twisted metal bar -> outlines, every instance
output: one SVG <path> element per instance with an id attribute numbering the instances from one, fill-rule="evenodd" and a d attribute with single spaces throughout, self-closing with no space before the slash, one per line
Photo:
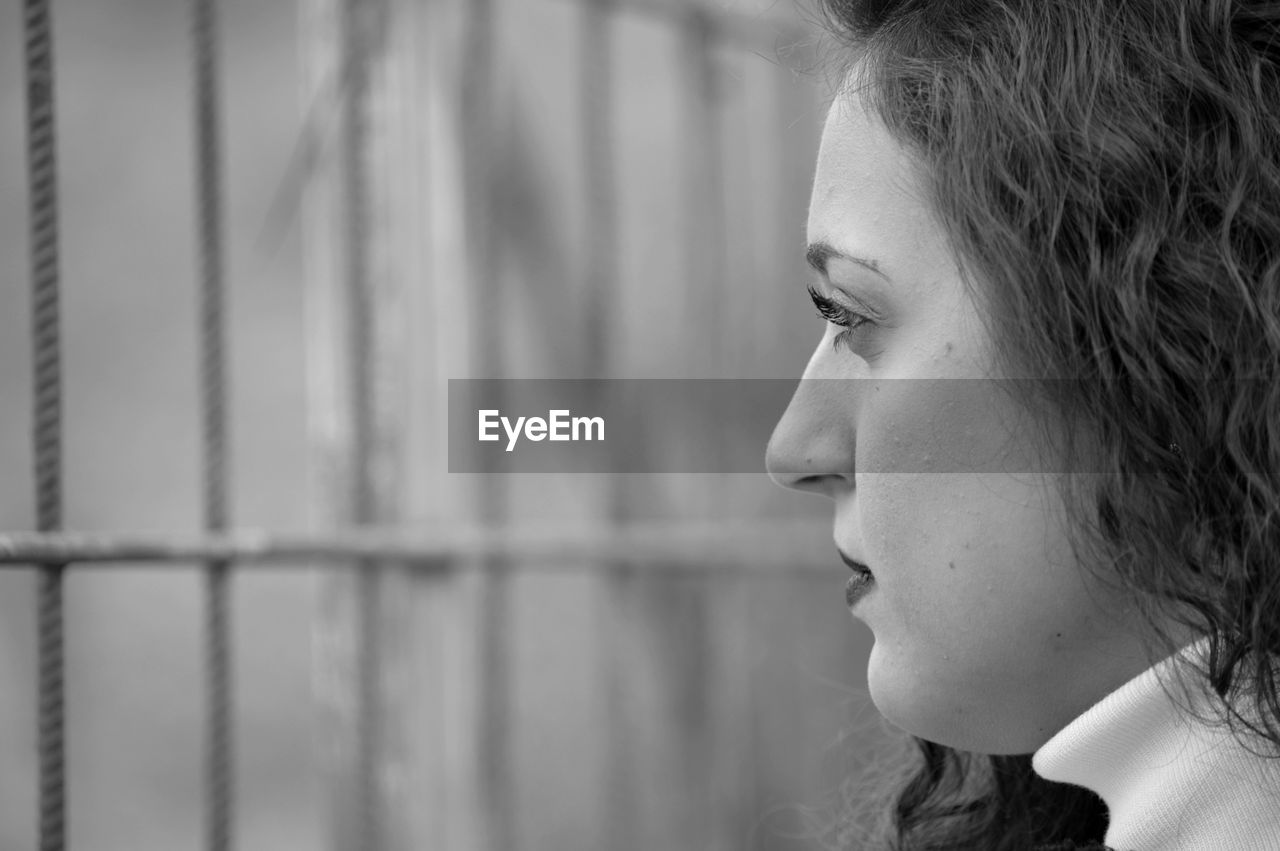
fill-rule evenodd
<path id="1" fill-rule="evenodd" d="M 103 569 L 117 563 L 200 563 L 217 560 L 234 561 L 237 565 L 308 566 L 313 562 L 385 561 L 415 565 L 419 570 L 477 569 L 473 561 L 491 558 L 510 559 L 521 572 L 572 572 L 595 569 L 594 561 L 708 572 L 722 571 L 785 578 L 799 571 L 828 571 L 835 562 L 828 521 L 750 519 L 737 521 L 625 524 L 608 528 L 592 527 L 451 526 L 428 530 L 367 527 L 324 536 L 289 536 L 246 530 L 206 535 L 167 535 L 63 533 L 0 533 L 0 565 L 19 566 L 55 562 L 75 562 L 77 570 Z"/>
<path id="2" fill-rule="evenodd" d="M 379 502 L 373 467 L 373 443 L 376 431 L 374 399 L 374 297 L 371 270 L 371 193 L 369 164 L 372 31 L 377 0 L 342 0 L 342 63 L 347 84 L 342 102 L 343 158 L 341 164 L 345 226 L 347 324 L 351 426 L 349 517 L 358 526 L 374 522 L 378 516 Z M 380 571 L 375 563 L 364 563 L 357 579 L 357 733 L 355 770 L 357 787 L 355 841 L 362 851 L 380 851 L 384 844 L 378 777 L 382 736 L 378 607 Z"/>
<path id="3" fill-rule="evenodd" d="M 58 275 L 58 217 L 55 152 L 54 87 L 50 8 L 48 0 L 27 0 L 24 10 L 32 280 L 33 293 L 34 429 L 36 508 L 37 527 L 42 533 L 58 530 L 62 523 L 61 463 L 61 374 Z M 65 564 L 52 560 L 42 565 L 38 594 L 39 830 L 41 851 L 62 851 L 66 846 L 65 721 L 62 578 Z"/>
<path id="4" fill-rule="evenodd" d="M 200 386 L 202 413 L 202 501 L 204 529 L 214 532 L 226 529 L 228 472 L 226 438 L 226 394 L 221 172 L 216 53 L 216 21 L 214 0 L 193 0 L 193 27 L 198 218 L 200 259 Z M 230 563 L 225 560 L 211 560 L 205 567 L 205 654 L 207 713 L 205 741 L 206 847 L 211 851 L 229 851 L 232 845 L 233 795 L 232 689 L 229 610 Z"/>
<path id="5" fill-rule="evenodd" d="M 234 748 L 231 722 L 232 684 L 230 653 L 229 581 L 230 573 L 228 561 L 211 562 L 206 568 L 206 602 L 205 641 L 206 689 L 209 701 L 205 749 L 206 773 L 206 844 L 210 851 L 226 851 L 232 847 Z"/>
<path id="6" fill-rule="evenodd" d="M 777 521 L 755 519 L 735 522 L 627 524 L 608 528 L 502 527 L 452 527 L 428 533 L 408 534 L 403 530 L 368 527 L 328 536 L 270 535 L 249 530 L 206 536 L 177 536 L 65 533 L 15 533 L 0 535 L 0 567 L 75 561 L 77 570 L 103 569 L 117 563 L 191 563 L 226 560 L 245 566 L 310 566 L 309 562 L 387 561 L 412 565 L 419 570 L 471 570 L 478 559 L 503 558 L 514 561 L 521 572 L 550 573 L 593 570 L 599 562 L 710 572 L 719 571 L 784 578 L 809 570 L 825 572 L 834 562 L 829 523 L 805 520 Z"/>
<path id="7" fill-rule="evenodd" d="M 37 523 L 41 530 L 54 530 L 61 526 L 61 382 L 58 265 L 58 214 L 56 177 L 52 49 L 48 0 L 27 0 L 25 17 L 28 90 L 28 141 L 34 350 Z"/>
<path id="8" fill-rule="evenodd" d="M 66 811 L 64 673 L 62 565 L 45 565 L 41 573 L 39 591 L 39 765 L 39 827 L 41 851 L 63 851 L 67 842 Z"/>

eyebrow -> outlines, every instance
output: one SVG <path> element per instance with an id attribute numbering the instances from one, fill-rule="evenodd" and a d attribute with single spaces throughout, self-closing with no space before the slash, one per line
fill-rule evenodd
<path id="1" fill-rule="evenodd" d="M 820 274 L 826 275 L 828 261 L 833 257 L 847 260 L 868 269 L 886 280 L 889 280 L 876 260 L 849 254 L 838 250 L 828 243 L 819 241 L 807 245 L 805 257 L 809 266 Z"/>

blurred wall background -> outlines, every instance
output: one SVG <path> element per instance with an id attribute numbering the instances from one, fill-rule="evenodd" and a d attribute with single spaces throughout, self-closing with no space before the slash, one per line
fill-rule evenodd
<path id="1" fill-rule="evenodd" d="M 829 518 L 828 505 L 782 493 L 762 475 L 452 477 L 444 470 L 439 403 L 447 377 L 798 377 L 820 329 L 804 294 L 803 236 L 806 198 L 827 87 L 803 15 L 787 4 L 754 0 L 709 3 L 710 18 L 615 8 L 608 15 L 610 81 L 601 124 L 613 165 L 608 207 L 617 222 L 607 259 L 592 251 L 594 204 L 584 171 L 583 78 L 594 67 L 581 39 L 585 0 L 387 0 L 375 89 L 377 156 L 368 173 L 390 245 L 377 254 L 404 299 L 400 406 L 405 441 L 396 523 L 417 529 L 464 521 L 585 524 L 698 519 Z M 784 581 L 639 571 L 601 593 L 601 570 L 521 574 L 518 558 L 499 588 L 464 577 L 403 577 L 395 587 L 415 601 L 388 614 L 419 649 L 401 653 L 416 685 L 402 694 L 398 721 L 413 732 L 399 799 L 438 814 L 398 816 L 407 847 L 558 849 L 803 848 L 790 805 L 814 803 L 851 766 L 831 748 L 849 720 L 865 715 L 865 634 L 848 619 L 835 558 L 828 578 L 779 569 Z M 61 205 L 67 529 L 195 532 L 199 525 L 194 188 L 189 9 L 156 0 L 63 0 L 54 4 Z M 233 524 L 288 532 L 329 528 L 343 518 L 327 495 L 324 363 L 330 339 L 314 298 L 342 265 L 335 125 L 325 93 L 342 39 L 334 4 L 225 1 L 220 7 L 229 299 Z M 72 848 L 198 849 L 201 835 L 201 584 L 194 568 L 127 565 L 67 574 L 69 792 Z M 342 848 L 341 713 L 325 709 L 352 586 L 334 571 L 251 569 L 235 576 L 234 611 L 238 848 Z M 30 346 L 21 10 L 8 6 L 0 19 L 0 529 L 32 529 Z M 35 846 L 34 576 L 0 570 L 0 849 Z M 496 752 L 460 739 L 485 730 L 465 717 L 488 692 L 456 667 L 481 664 L 501 658 L 500 708 L 484 722 L 501 724 L 501 814 L 485 816 L 484 771 L 459 779 L 455 767 Z M 477 6 L 484 6 L 489 71 L 479 119 L 473 87 Z M 477 222 L 477 148 L 490 194 Z M 468 808 L 492 825 L 478 832 L 447 813 Z"/>

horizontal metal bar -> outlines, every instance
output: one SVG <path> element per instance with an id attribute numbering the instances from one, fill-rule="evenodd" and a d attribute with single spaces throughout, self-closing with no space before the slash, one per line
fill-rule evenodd
<path id="1" fill-rule="evenodd" d="M 394 562 L 437 571 L 467 569 L 481 558 L 505 558 L 522 570 L 549 571 L 576 570 L 591 567 L 593 562 L 640 563 L 664 567 L 786 575 L 798 571 L 835 571 L 840 566 L 831 541 L 830 525 L 806 521 L 747 521 L 730 523 L 629 525 L 607 529 L 520 527 L 418 530 L 367 527 L 320 535 L 288 535 L 248 529 L 221 533 L 183 535 L 104 533 L 0 533 L 0 565 L 72 564 L 79 568 L 125 563 L 150 563 L 227 561 L 242 565 L 284 565 L 313 566 L 317 563 Z"/>
<path id="2" fill-rule="evenodd" d="M 715 37 L 742 46 L 767 49 L 815 37 L 815 31 L 803 25 L 794 17 L 772 12 L 750 13 L 725 7 L 723 3 L 716 0 L 607 0 L 606 5 L 619 11 L 650 16 L 674 22 L 689 20 L 695 16 L 701 16 L 708 22 Z M 596 2 L 600 0 L 573 0 L 579 3 Z"/>

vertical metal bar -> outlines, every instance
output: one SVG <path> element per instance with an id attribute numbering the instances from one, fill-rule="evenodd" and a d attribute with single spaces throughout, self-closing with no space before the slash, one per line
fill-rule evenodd
<path id="1" fill-rule="evenodd" d="M 477 788 L 480 822 L 474 826 L 477 846 L 488 851 L 501 851 L 516 844 L 512 814 L 510 719 L 510 599 L 511 565 L 502 557 L 484 558 L 476 587 L 478 660 L 477 702 L 480 720 L 475 729 L 478 766 Z M 465 147 L 469 283 L 474 291 L 491 293 L 486 300 L 499 305 L 506 303 L 495 259 L 499 254 L 496 210 L 499 187 L 494 178 L 499 152 L 494 104 L 495 38 L 495 0 L 467 0 L 461 82 L 461 125 Z M 476 375 L 487 378 L 501 376 L 509 354 L 502 335 L 488 336 L 481 332 L 473 335 L 472 365 Z M 476 511 L 480 522 L 499 525 L 508 515 L 507 492 L 499 480 L 488 477 L 478 485 Z"/>
<path id="2" fill-rule="evenodd" d="M 364 0 L 345 0 L 343 7 L 344 71 L 347 76 L 347 95 L 343 100 L 343 182 L 346 241 L 346 290 L 349 321 L 350 393 L 353 423 L 353 466 L 351 474 L 351 520 L 359 526 L 374 521 L 376 510 L 370 455 L 373 430 L 372 333 L 371 283 L 369 265 L 369 197 L 368 176 L 365 169 L 368 140 L 369 61 L 367 40 L 362 27 Z"/>
<path id="3" fill-rule="evenodd" d="M 370 561 L 359 565 L 357 593 L 358 644 L 358 696 L 357 766 L 359 794 L 357 816 L 357 834 L 361 851 L 380 851 L 387 847 L 383 828 L 384 816 L 378 780 L 378 771 L 383 749 L 382 744 L 384 736 L 380 691 L 382 656 L 379 620 L 383 566 Z"/>
<path id="4" fill-rule="evenodd" d="M 717 308 L 724 297 L 723 165 L 718 154 L 722 132 L 715 60 L 715 23 L 709 10 L 693 7 L 682 28 L 685 83 L 685 248 L 691 316 L 699 318 L 690 339 L 696 348 L 693 362 L 704 365 L 704 376 L 720 377 L 726 367 L 723 342 L 730 330 L 723 311 Z M 668 657 L 675 695 L 682 750 L 678 764 L 686 793 L 675 813 L 683 843 L 701 848 L 713 849 L 719 813 L 713 813 L 714 720 L 711 715 L 715 664 L 712 628 L 715 601 L 706 575 L 669 588 L 679 602 L 674 628 L 679 636 L 679 653 Z M 723 487 L 699 477 L 691 486 L 683 510 L 704 518 L 720 510 Z"/>
<path id="5" fill-rule="evenodd" d="M 497 152 L 494 112 L 494 0 L 465 0 L 466 13 L 460 85 L 460 121 L 464 151 L 468 259 L 473 285 L 490 289 L 494 286 L 496 246 L 492 243 L 497 237 L 494 224 L 495 186 L 493 174 Z M 503 364 L 506 354 L 500 334 L 496 340 L 484 339 L 484 334 L 475 334 L 471 360 L 479 377 L 494 378 L 495 366 Z"/>
<path id="6" fill-rule="evenodd" d="M 308 310 L 313 313 L 309 346 L 309 418 L 316 445 L 321 496 L 317 521 L 326 525 L 366 525 L 398 522 L 403 499 L 406 314 L 404 306 L 404 274 L 395 255 L 397 182 L 410 172 L 395 146 L 402 123 L 395 56 L 407 35 L 391 29 L 409 7 L 382 0 L 306 0 L 304 40 L 313 78 L 325 91 L 337 76 L 335 156 L 320 161 L 309 187 Z M 331 782 L 331 847 L 344 850 L 409 848 L 413 815 L 408 806 L 404 703 L 410 606 L 402 600 L 410 580 L 399 564 L 367 558 L 352 565 L 352 571 L 324 576 L 317 633 L 317 671 L 324 717 L 322 746 Z"/>
<path id="7" fill-rule="evenodd" d="M 61 375 L 58 248 L 58 222 L 52 38 L 49 0 L 27 0 L 24 9 L 32 291 L 34 398 L 33 438 L 34 442 L 37 529 L 42 532 L 57 531 L 62 524 L 61 465 Z M 65 726 L 62 564 L 42 564 L 38 593 L 39 827 L 41 851 L 62 851 L 66 845 Z"/>
<path id="8" fill-rule="evenodd" d="M 214 0 L 194 0 L 192 21 L 200 281 L 199 298 L 203 525 L 208 532 L 225 530 L 228 520 L 227 401 L 224 344 L 225 339 L 220 130 L 217 78 L 217 24 Z M 233 800 L 232 682 L 230 650 L 229 561 L 214 561 L 205 566 L 205 682 L 207 706 L 205 741 L 206 847 L 211 851 L 228 851 L 232 846 Z"/>
<path id="9" fill-rule="evenodd" d="M 475 730 L 478 765 L 477 789 L 481 816 L 476 843 L 486 851 L 501 851 L 515 844 L 512 794 L 509 778 L 511 757 L 509 708 L 510 588 L 510 563 L 501 557 L 486 558 L 480 571 L 476 597 L 478 610 L 477 630 L 479 675 L 477 697 L 480 721 Z M 498 153 L 494 116 L 495 0 L 467 0 L 461 86 L 463 140 L 466 147 L 467 237 L 471 286 L 477 293 L 501 286 L 494 260 L 498 253 L 495 220 L 498 187 L 493 179 Z M 476 332 L 472 360 L 477 375 L 487 378 L 499 376 L 508 355 L 501 334 L 495 339 Z M 507 516 L 506 493 L 500 481 L 486 477 L 477 494 L 477 514 L 482 523 L 500 524 Z M 499 291 L 490 300 L 499 305 L 506 302 Z"/>
<path id="10" fill-rule="evenodd" d="M 588 344 L 585 361 L 596 377 L 608 377 L 608 370 L 612 292 L 616 284 L 616 260 L 618 251 L 616 189 L 614 181 L 615 157 L 610 110 L 613 87 L 612 48 L 610 19 L 615 0 L 584 0 L 581 19 L 580 119 L 583 130 L 584 171 L 586 196 L 587 307 L 585 319 Z"/>
<path id="11" fill-rule="evenodd" d="M 615 90 L 613 28 L 616 0 L 584 0 L 580 18 L 579 118 L 582 132 L 586 261 L 585 360 L 589 377 L 613 378 L 611 343 L 614 339 L 612 310 L 617 303 L 619 238 L 616 172 L 616 143 L 610 111 Z M 596 581 L 597 630 L 602 642 L 599 675 L 603 685 L 603 706 L 607 729 L 605 813 L 611 851 L 631 851 L 636 845 L 636 790 L 633 770 L 635 742 L 628 719 L 625 665 L 620 665 L 626 640 L 621 627 L 629 590 L 634 586 L 623 570 L 602 570 Z M 607 477 L 601 484 L 602 524 L 611 525 L 624 518 L 626 477 Z"/>
<path id="12" fill-rule="evenodd" d="M 714 375 L 719 377 L 725 365 L 723 341 L 729 332 L 721 310 L 715 309 L 725 295 L 734 296 L 724 292 L 725 223 L 723 162 L 718 150 L 723 138 L 715 59 L 715 31 L 711 12 L 695 7 L 689 13 L 684 29 L 684 49 L 687 90 L 685 173 L 687 223 L 685 247 L 690 284 L 688 290 L 695 302 L 689 315 L 697 317 L 699 331 L 693 338 L 707 340 L 706 350 L 695 353 Z"/>
<path id="13" fill-rule="evenodd" d="M 370 267 L 371 216 L 368 168 L 371 40 L 369 16 L 375 10 L 367 0 L 343 0 L 341 15 L 342 70 L 347 82 L 343 102 L 342 184 L 346 258 L 345 281 L 348 339 L 349 393 L 352 434 L 350 448 L 350 520 L 357 525 L 367 525 L 379 518 L 372 455 L 375 428 L 373 354 L 373 282 Z M 379 691 L 381 654 L 377 624 L 381 567 L 371 561 L 357 565 L 357 634 L 356 777 L 357 791 L 355 836 L 361 851 L 380 851 L 384 846 L 377 774 L 382 739 Z"/>

